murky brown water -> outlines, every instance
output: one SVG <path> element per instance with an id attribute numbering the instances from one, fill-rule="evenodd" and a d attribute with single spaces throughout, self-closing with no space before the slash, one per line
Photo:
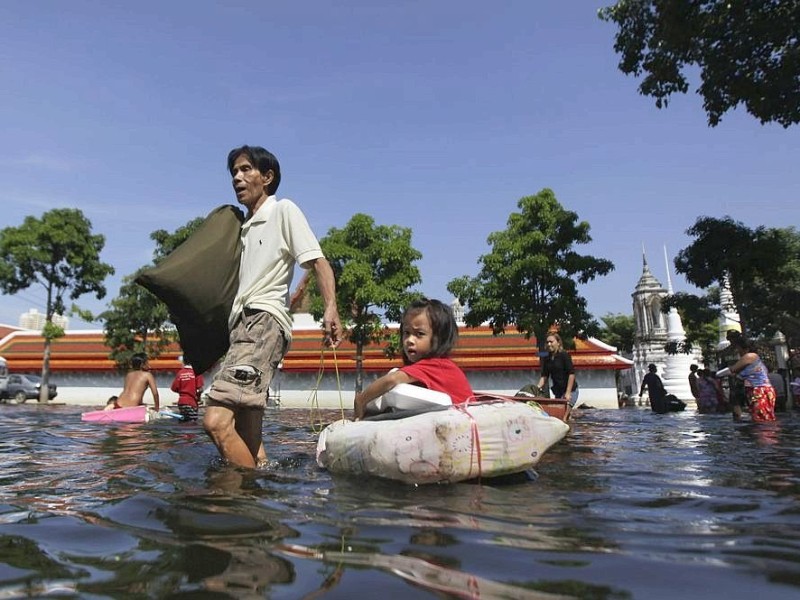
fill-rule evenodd
<path id="1" fill-rule="evenodd" d="M 537 468 L 539 479 L 415 487 L 391 482 L 332 477 L 314 463 L 315 435 L 308 410 L 270 411 L 264 427 L 272 462 L 268 471 L 247 473 L 220 466 L 214 449 L 197 424 L 164 423 L 112 426 L 80 423 L 78 407 L 0 406 L 0 598 L 25 597 L 143 598 L 202 597 L 237 598 L 418 598 L 451 597 L 514 598 L 758 598 L 800 598 L 800 415 L 781 414 L 776 424 L 734 424 L 728 417 L 690 413 L 655 415 L 646 410 L 579 411 L 567 438 L 548 452 Z"/>

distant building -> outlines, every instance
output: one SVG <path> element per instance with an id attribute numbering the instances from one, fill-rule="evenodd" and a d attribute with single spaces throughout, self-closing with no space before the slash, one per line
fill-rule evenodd
<path id="1" fill-rule="evenodd" d="M 44 327 L 47 319 L 45 314 L 40 313 L 35 309 L 31 309 L 27 312 L 22 314 L 19 319 L 19 328 L 41 331 Z M 52 318 L 52 322 L 66 331 L 68 329 L 69 319 L 60 314 L 54 314 Z"/>
<path id="2" fill-rule="evenodd" d="M 666 355 L 664 348 L 667 341 L 667 331 L 665 315 L 661 311 L 661 300 L 667 294 L 667 290 L 653 275 L 649 268 L 646 257 L 643 250 L 643 271 L 632 295 L 635 326 L 634 346 L 633 353 L 634 368 L 633 393 L 637 394 L 643 378 L 647 371 L 648 364 L 653 363 L 662 367 L 662 373 Z"/>
<path id="3" fill-rule="evenodd" d="M 667 289 L 655 278 L 649 268 L 646 257 L 643 250 L 643 272 L 632 294 L 635 325 L 633 360 L 633 393 L 638 394 L 642 380 L 648 369 L 649 364 L 655 364 L 668 393 L 674 394 L 682 400 L 693 400 L 688 384 L 689 366 L 692 363 L 702 364 L 702 356 L 696 348 L 691 354 L 669 355 L 665 349 L 667 342 L 681 342 L 685 340 L 685 335 L 679 314 L 673 307 L 667 315 L 662 312 L 662 299 L 672 292 L 671 281 Z M 669 270 L 667 276 L 669 283 Z"/>
<path id="4" fill-rule="evenodd" d="M 731 292 L 729 275 L 726 271 L 720 289 L 719 341 L 717 350 L 721 352 L 727 349 L 730 344 L 727 337 L 729 331 L 735 331 L 741 333 L 741 320 Z"/>
<path id="5" fill-rule="evenodd" d="M 683 352 L 676 354 L 667 354 L 665 361 L 665 367 L 661 377 L 667 392 L 674 395 L 681 400 L 688 401 L 694 400 L 688 378 L 692 363 L 702 364 L 701 360 L 702 356 L 697 348 L 693 348 L 693 352 L 689 354 Z M 681 318 L 676 308 L 672 306 L 667 315 L 667 340 L 680 346 L 685 345 L 686 337 Z M 667 291 L 669 295 L 673 294 L 670 272 L 671 270 L 665 247 L 664 252 L 667 280 Z"/>

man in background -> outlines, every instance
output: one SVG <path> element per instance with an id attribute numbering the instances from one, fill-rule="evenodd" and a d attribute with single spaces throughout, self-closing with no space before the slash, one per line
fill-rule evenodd
<path id="1" fill-rule="evenodd" d="M 697 364 L 690 364 L 690 374 L 688 375 L 688 379 L 691 393 L 696 402 L 699 398 L 698 377 L 698 368 L 699 368 Z"/>
<path id="2" fill-rule="evenodd" d="M 201 374 L 196 374 L 191 364 L 184 363 L 182 367 L 177 373 L 171 385 L 171 390 L 179 394 L 178 407 L 183 421 L 196 421 L 198 416 L 199 399 L 204 386 L 204 381 Z M 183 363 L 183 355 L 179 358 Z"/>
<path id="3" fill-rule="evenodd" d="M 153 397 L 155 410 L 159 411 L 159 394 L 154 376 L 150 371 L 148 358 L 145 353 L 135 353 L 131 359 L 131 370 L 125 375 L 124 388 L 118 397 L 112 401 L 111 399 L 104 410 L 109 410 L 132 407 L 144 404 L 144 394 L 149 388 Z"/>
<path id="4" fill-rule="evenodd" d="M 643 379 L 639 394 L 640 398 L 644 393 L 645 387 L 647 388 L 651 409 L 655 412 L 660 413 L 664 413 L 668 411 L 665 399 L 666 395 L 666 390 L 661 379 L 657 374 L 657 366 L 651 363 L 648 367 L 648 372 Z"/>

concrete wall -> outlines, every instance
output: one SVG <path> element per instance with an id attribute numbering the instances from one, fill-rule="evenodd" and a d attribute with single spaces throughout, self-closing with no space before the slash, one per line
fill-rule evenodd
<path id="1" fill-rule="evenodd" d="M 104 406 L 111 395 L 119 395 L 122 390 L 124 375 L 115 373 L 58 372 L 51 374 L 50 381 L 57 385 L 57 396 L 52 402 L 57 404 L 61 403 L 90 406 Z M 172 373 L 154 373 L 158 388 L 161 406 L 177 403 L 178 396 L 169 389 L 175 374 Z M 152 405 L 152 396 L 146 391 L 144 403 Z"/>

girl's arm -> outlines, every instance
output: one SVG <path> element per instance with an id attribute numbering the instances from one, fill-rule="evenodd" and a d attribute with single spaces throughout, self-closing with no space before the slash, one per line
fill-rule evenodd
<path id="1" fill-rule="evenodd" d="M 344 331 L 341 324 L 336 301 L 335 282 L 334 274 L 329 262 L 324 258 L 316 258 L 313 263 L 313 267 L 315 274 L 318 289 L 323 299 L 325 307 L 323 317 L 323 325 L 326 337 L 325 340 L 326 344 L 335 348 L 339 345 L 343 338 Z"/>
<path id="2" fill-rule="evenodd" d="M 359 420 L 363 418 L 366 406 L 372 400 L 379 397 L 396 386 L 401 383 L 415 383 L 417 380 L 400 370 L 396 370 L 381 377 L 368 386 L 365 390 L 356 395 L 354 402 L 354 416 L 355 420 Z"/>
<path id="3" fill-rule="evenodd" d="M 732 366 L 730 368 L 731 373 L 736 374 L 742 370 L 748 365 L 754 362 L 758 359 L 758 354 L 750 352 L 745 354 Z"/>

